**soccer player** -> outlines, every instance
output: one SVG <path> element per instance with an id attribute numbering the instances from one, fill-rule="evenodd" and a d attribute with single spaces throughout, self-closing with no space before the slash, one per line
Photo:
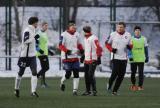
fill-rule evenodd
<path id="1" fill-rule="evenodd" d="M 84 53 L 83 46 L 82 47 L 80 36 L 78 32 L 76 32 L 76 26 L 74 22 L 69 22 L 68 26 L 67 27 L 66 31 L 63 32 L 60 37 L 59 48 L 61 51 L 61 56 L 63 64 L 63 67 L 65 71 L 65 75 L 62 77 L 60 86 L 62 91 L 66 90 L 65 89 L 65 80 L 70 78 L 73 71 L 73 77 L 74 75 L 73 82 L 73 95 L 77 95 L 78 85 L 79 87 L 79 69 L 80 65 L 78 55 L 79 53 L 83 54 Z"/>
<path id="2" fill-rule="evenodd" d="M 36 17 L 30 17 L 28 21 L 28 25 L 23 32 L 22 39 L 21 47 L 20 56 L 18 61 L 19 71 L 16 77 L 15 82 L 15 96 L 18 97 L 20 96 L 20 90 L 19 92 L 20 87 L 20 83 L 23 75 L 26 68 L 26 67 L 30 67 L 32 73 L 31 82 L 31 96 L 36 97 L 38 97 L 38 94 L 36 93 L 37 81 L 37 70 L 36 53 L 36 49 L 35 45 L 36 47 L 35 39 L 39 38 L 39 36 L 35 34 L 35 29 L 37 28 L 38 22 L 38 18 Z"/>
<path id="3" fill-rule="evenodd" d="M 83 28 L 85 39 L 84 38 L 85 46 L 85 57 L 83 58 L 81 60 L 82 63 L 84 58 L 85 58 L 85 62 L 84 66 L 85 70 L 85 79 L 86 91 L 81 95 L 88 96 L 86 95 L 91 95 L 96 96 L 97 92 L 96 86 L 95 71 L 97 65 L 101 64 L 101 61 L 102 49 L 99 43 L 98 38 L 94 35 L 92 33 L 91 28 L 90 26 L 87 26 L 83 27 Z M 91 89 L 92 87 L 92 91 Z"/>
<path id="4" fill-rule="evenodd" d="M 127 59 L 128 52 L 127 54 L 127 49 L 131 50 L 132 46 L 131 41 L 131 37 L 130 33 L 128 33 L 125 29 L 126 26 L 124 22 L 119 22 L 117 26 L 117 30 L 116 31 L 111 33 L 106 42 L 106 47 L 109 51 L 113 53 L 113 57 L 112 59 L 113 65 L 112 63 L 113 68 L 112 66 L 112 71 L 111 75 L 109 79 L 108 87 L 107 89 L 112 92 L 112 95 L 117 95 L 117 91 L 118 91 L 121 84 L 123 80 L 124 76 L 126 72 L 127 61 L 128 57 Z M 115 84 L 113 88 L 112 90 L 112 86 L 114 82 L 115 80 Z"/>
<path id="5" fill-rule="evenodd" d="M 38 59 L 40 60 L 41 68 L 42 69 L 38 72 L 37 77 L 39 78 L 41 75 L 41 87 L 45 88 L 49 86 L 46 84 L 45 77 L 45 73 L 49 70 L 49 66 L 48 53 L 48 37 L 47 32 L 46 32 L 48 28 L 48 24 L 47 22 L 43 22 L 42 24 L 42 28 L 40 32 L 37 34 L 41 37 L 37 40 L 36 41 L 36 47 Z"/>
<path id="6" fill-rule="evenodd" d="M 132 36 L 132 40 L 133 46 L 132 50 L 129 53 L 129 57 L 131 69 L 131 77 L 132 87 L 131 85 L 130 90 L 134 91 L 137 90 L 143 90 L 144 72 L 143 74 L 144 68 L 144 63 L 147 63 L 149 61 L 148 50 L 148 45 L 147 40 L 141 33 L 141 27 L 137 26 L 135 26 L 134 31 L 134 36 Z M 135 77 L 137 70 L 138 67 L 139 80 L 138 87 L 136 85 L 136 79 Z"/>

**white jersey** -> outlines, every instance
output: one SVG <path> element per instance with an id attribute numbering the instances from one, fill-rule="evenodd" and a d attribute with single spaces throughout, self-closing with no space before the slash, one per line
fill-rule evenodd
<path id="1" fill-rule="evenodd" d="M 62 33 L 61 36 L 62 40 L 60 41 L 62 41 L 62 45 L 63 45 L 67 48 L 65 49 L 71 50 L 72 54 L 71 55 L 67 55 L 66 57 L 66 53 L 63 51 L 61 51 L 61 58 L 64 59 L 78 58 L 79 50 L 77 47 L 78 44 L 82 42 L 81 41 L 80 34 L 77 32 L 76 31 L 73 35 L 69 33 L 66 31 Z"/>
<path id="2" fill-rule="evenodd" d="M 31 25 L 29 25 L 23 32 L 22 39 L 21 48 L 20 57 L 28 57 L 26 56 L 31 57 L 36 56 L 36 52 L 35 41 L 35 37 L 34 39 L 35 35 L 35 27 L 34 27 Z"/>
<path id="3" fill-rule="evenodd" d="M 84 39 L 85 49 L 85 61 L 88 61 L 97 60 L 97 55 L 96 50 L 97 52 L 97 47 L 95 41 L 99 39 L 94 35 L 92 35 L 89 37 Z"/>
<path id="4" fill-rule="evenodd" d="M 113 31 L 110 35 L 109 40 L 108 38 L 108 43 L 111 44 L 112 48 L 118 49 L 117 50 L 117 51 L 114 55 L 114 59 L 123 60 L 127 60 L 128 57 L 126 56 L 128 56 L 127 51 L 127 45 L 131 44 L 131 34 L 127 32 L 126 31 L 123 35 L 119 34 L 116 30 L 114 33 Z"/>

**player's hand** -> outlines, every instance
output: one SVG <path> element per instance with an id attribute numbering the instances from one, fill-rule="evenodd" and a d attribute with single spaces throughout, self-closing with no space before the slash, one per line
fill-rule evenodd
<path id="1" fill-rule="evenodd" d="M 44 54 L 44 52 L 41 48 L 39 51 L 40 54 Z"/>
<path id="2" fill-rule="evenodd" d="M 133 60 L 133 58 L 129 58 L 129 61 L 132 62 Z"/>
<path id="3" fill-rule="evenodd" d="M 36 39 L 40 38 L 39 34 L 37 34 L 37 36 L 36 34 L 34 38 Z"/>
<path id="4" fill-rule="evenodd" d="M 117 50 L 116 48 L 113 48 L 112 51 L 114 54 L 118 51 Z"/>
<path id="5" fill-rule="evenodd" d="M 72 53 L 72 51 L 71 50 L 67 50 L 66 54 L 69 55 L 73 54 Z"/>
<path id="6" fill-rule="evenodd" d="M 146 57 L 145 62 L 146 63 L 150 62 L 149 61 L 149 57 Z"/>
<path id="7" fill-rule="evenodd" d="M 82 55 L 80 59 L 80 62 L 83 63 L 85 58 L 85 55 Z"/>
<path id="8" fill-rule="evenodd" d="M 132 48 L 131 49 L 130 45 L 128 45 L 126 46 L 128 50 L 131 50 Z"/>
<path id="9" fill-rule="evenodd" d="M 97 65 L 100 65 L 101 63 L 101 57 L 98 57 L 97 60 Z"/>
<path id="10" fill-rule="evenodd" d="M 84 54 L 84 50 L 80 50 L 80 54 L 83 55 Z"/>

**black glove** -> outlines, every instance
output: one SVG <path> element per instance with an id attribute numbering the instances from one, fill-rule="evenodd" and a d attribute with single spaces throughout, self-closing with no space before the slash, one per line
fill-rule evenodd
<path id="1" fill-rule="evenodd" d="M 54 51 L 49 49 L 48 50 L 49 55 L 53 56 L 54 55 Z"/>
<path id="2" fill-rule="evenodd" d="M 112 51 L 114 54 L 118 51 L 117 50 L 116 48 L 113 48 Z"/>
<path id="3" fill-rule="evenodd" d="M 145 62 L 145 63 L 149 62 L 149 57 L 146 57 Z"/>
<path id="4" fill-rule="evenodd" d="M 84 54 L 84 50 L 80 50 L 80 54 L 83 55 Z"/>
<path id="5" fill-rule="evenodd" d="M 36 39 L 36 44 L 39 44 L 39 40 Z"/>
<path id="6" fill-rule="evenodd" d="M 67 50 L 66 54 L 69 55 L 73 54 L 72 53 L 72 51 L 71 50 Z"/>
<path id="7" fill-rule="evenodd" d="M 100 65 L 101 63 L 101 57 L 98 57 L 97 60 L 97 65 Z"/>
<path id="8" fill-rule="evenodd" d="M 128 45 L 126 46 L 128 50 L 132 50 L 131 49 L 130 45 Z"/>
<path id="9" fill-rule="evenodd" d="M 85 58 L 85 55 L 82 55 L 80 59 L 80 62 L 83 63 Z"/>
<path id="10" fill-rule="evenodd" d="M 44 52 L 41 48 L 39 51 L 40 54 L 44 54 Z"/>
<path id="11" fill-rule="evenodd" d="M 40 37 L 38 33 L 37 36 L 36 34 L 34 38 L 37 39 Z"/>
<path id="12" fill-rule="evenodd" d="M 129 61 L 133 61 L 133 58 L 129 58 Z"/>

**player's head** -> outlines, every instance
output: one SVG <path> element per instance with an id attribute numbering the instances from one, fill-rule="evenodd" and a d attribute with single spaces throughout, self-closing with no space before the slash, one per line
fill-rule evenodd
<path id="1" fill-rule="evenodd" d="M 134 32 L 135 36 L 140 36 L 141 34 L 141 27 L 139 26 L 135 26 L 134 28 Z"/>
<path id="2" fill-rule="evenodd" d="M 91 34 L 92 29 L 91 28 L 90 26 L 84 26 L 83 29 L 85 37 L 86 36 L 90 36 Z"/>
<path id="3" fill-rule="evenodd" d="M 74 21 L 69 21 L 67 28 L 67 31 L 72 34 L 74 34 L 76 31 L 76 26 Z"/>
<path id="4" fill-rule="evenodd" d="M 47 22 L 43 22 L 42 25 L 42 31 L 46 31 L 48 28 L 48 23 Z"/>
<path id="5" fill-rule="evenodd" d="M 38 17 L 30 17 L 28 21 L 28 24 L 34 26 L 36 29 L 38 25 L 38 20 L 39 22 Z"/>
<path id="6" fill-rule="evenodd" d="M 119 22 L 117 26 L 117 32 L 120 33 L 124 33 L 125 32 L 126 24 L 123 22 Z"/>

